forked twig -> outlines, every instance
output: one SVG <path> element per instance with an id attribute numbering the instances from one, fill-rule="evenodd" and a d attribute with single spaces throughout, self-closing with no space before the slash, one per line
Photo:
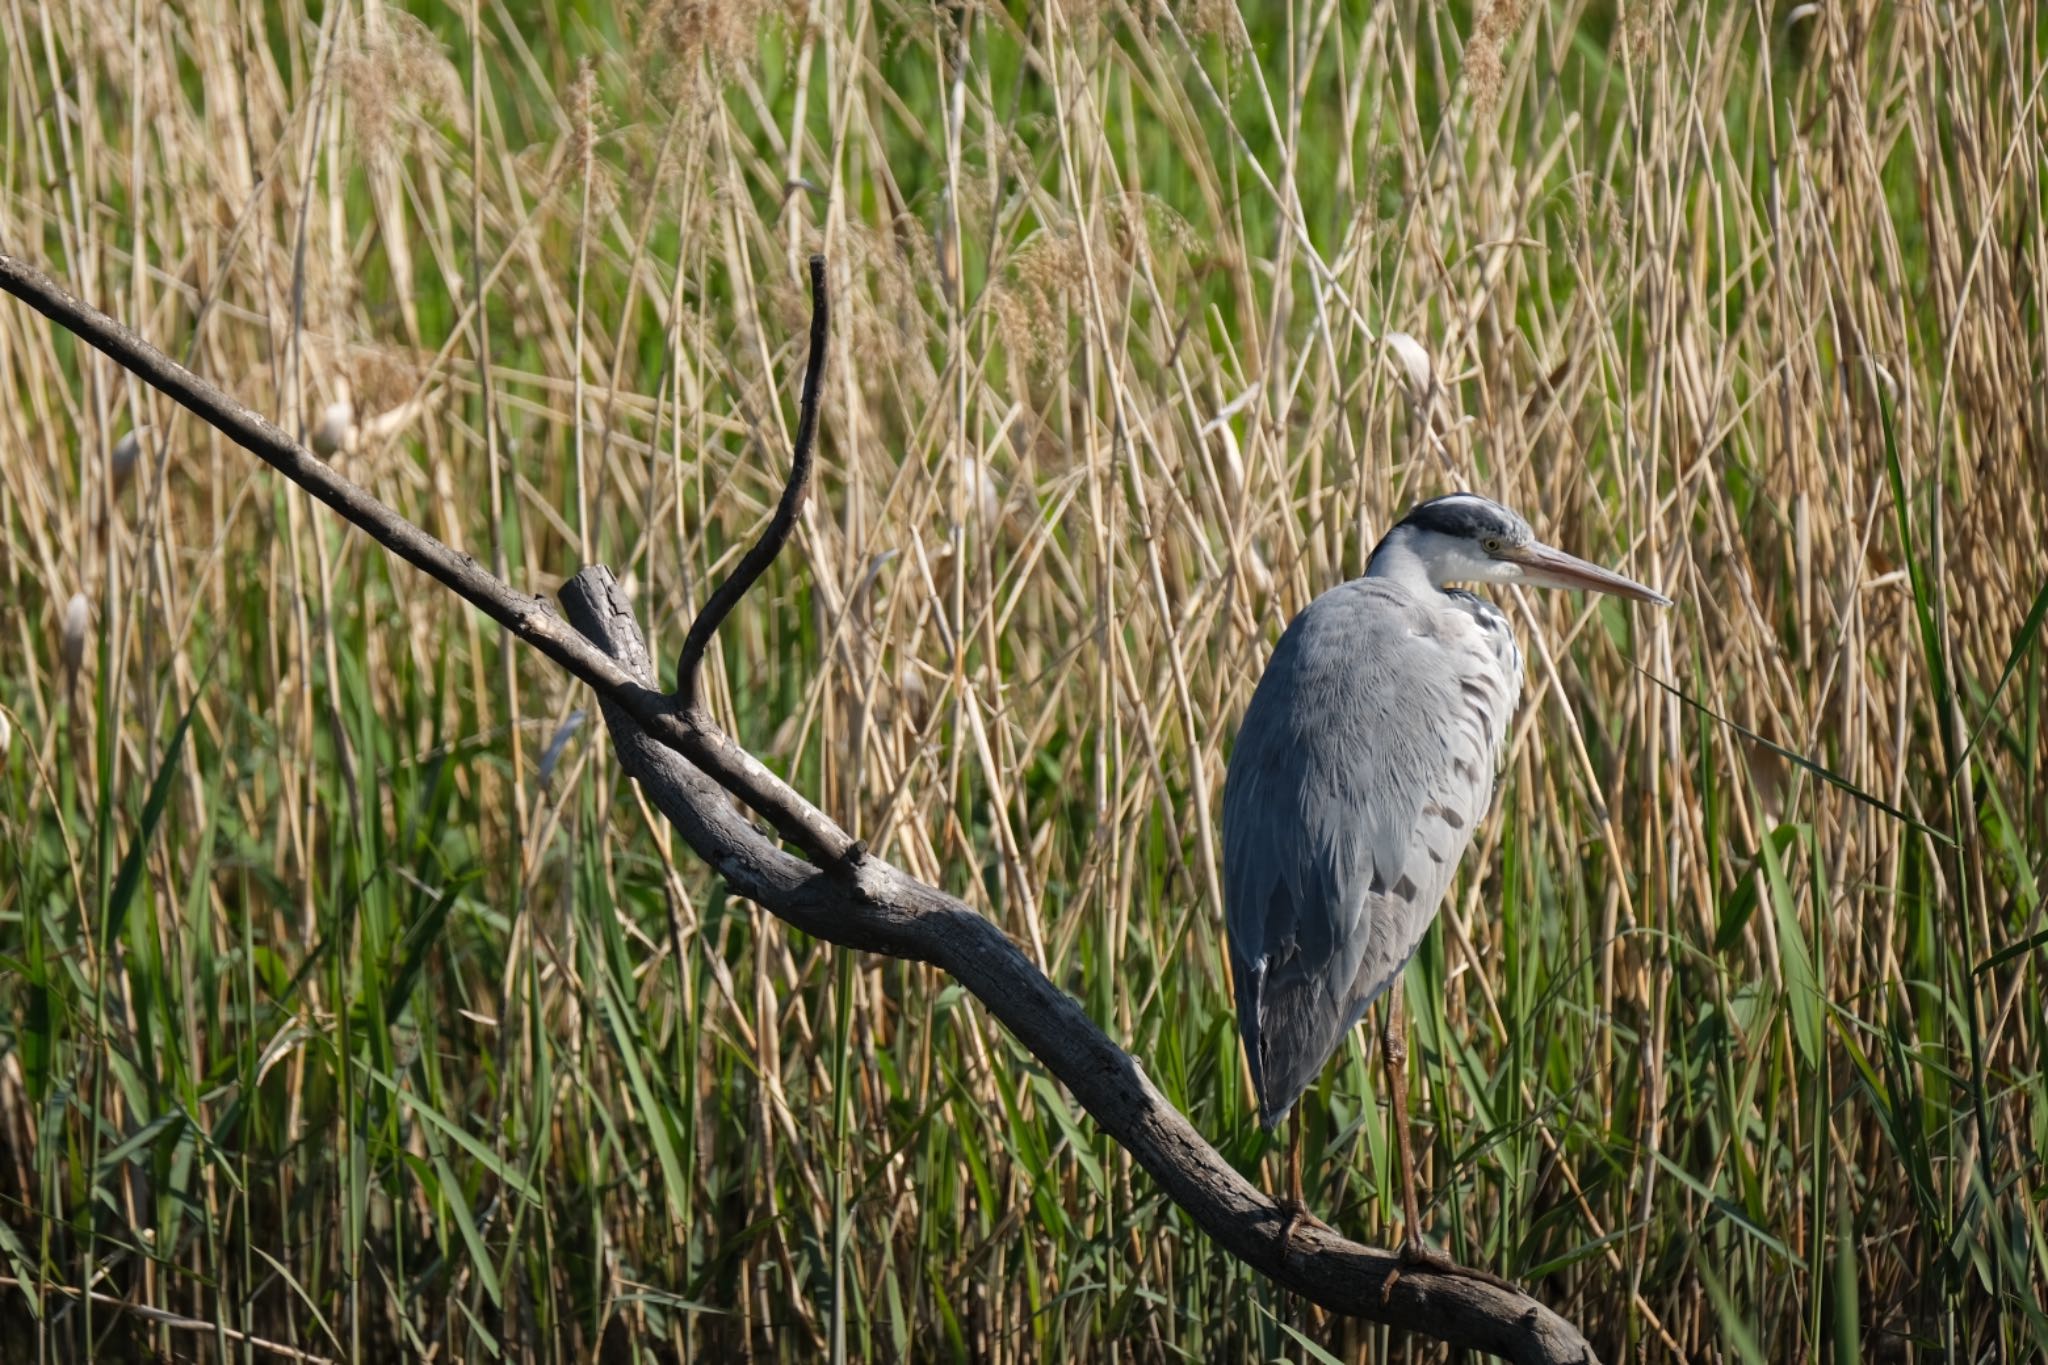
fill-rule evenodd
<path id="1" fill-rule="evenodd" d="M 628 676 L 559 617 L 545 599 L 520 592 L 402 516 L 304 448 L 274 424 L 177 363 L 118 322 L 75 297 L 26 261 L 0 252 L 0 286 L 96 348 L 273 467 L 391 551 L 460 596 L 575 677 L 621 705 L 647 730 L 700 766 L 816 862 L 836 868 L 858 859 L 853 839 L 724 734 L 701 710 L 687 715 L 659 690 Z"/>
<path id="2" fill-rule="evenodd" d="M 654 689 L 644 643 L 629 605 L 605 568 L 586 567 L 563 591 L 578 634 L 541 600 L 513 590 L 320 462 L 276 428 L 18 260 L 0 254 L 0 286 L 66 327 L 263 459 L 372 536 L 498 621 L 596 691 L 622 761 L 694 849 L 733 889 L 805 932 L 839 945 L 930 963 L 952 975 L 1014 1034 L 1192 1218 L 1235 1258 L 1326 1308 L 1534 1365 L 1597 1360 L 1573 1325 L 1525 1294 L 1471 1277 L 1417 1267 L 1311 1224 L 1282 1239 L 1285 1214 L 1216 1151 L 1123 1051 L 995 925 L 963 903 L 862 851 L 846 832 L 732 742 L 695 706 L 695 676 L 711 633 L 787 539 L 807 482 L 823 363 L 826 300 L 822 264 L 814 259 L 812 351 L 791 479 L 769 528 L 692 625 L 679 680 L 684 706 Z M 821 867 L 791 857 L 732 807 L 736 795 Z"/>

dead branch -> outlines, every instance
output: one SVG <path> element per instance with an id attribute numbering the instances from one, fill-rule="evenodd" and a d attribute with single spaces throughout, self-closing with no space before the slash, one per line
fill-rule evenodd
<path id="1" fill-rule="evenodd" d="M 117 321 L 76 298 L 26 261 L 0 252 L 0 286 L 96 348 L 273 467 L 391 551 L 460 596 L 575 677 L 624 706 L 650 732 L 685 755 L 772 824 L 787 839 L 824 864 L 846 861 L 854 843 L 844 831 L 745 752 L 701 713 L 680 713 L 658 689 L 631 678 L 562 621 L 545 599 L 518 592 L 477 563 L 416 526 L 311 453 L 274 424 L 183 367 Z"/>
<path id="2" fill-rule="evenodd" d="M 391 550 L 461 596 L 596 691 L 622 762 L 692 847 L 739 893 L 806 933 L 838 945 L 932 964 L 955 978 L 1021 1041 L 1193 1220 L 1232 1255 L 1282 1285 L 1331 1310 L 1533 1365 L 1597 1360 L 1575 1327 L 1529 1296 L 1480 1279 L 1413 1266 L 1311 1223 L 1282 1248 L 1283 1211 L 1228 1163 L 1158 1091 L 1137 1061 L 1121 1049 L 998 928 L 967 905 L 864 852 L 844 830 L 759 764 L 692 705 L 694 674 L 713 630 L 785 542 L 803 498 L 815 431 L 826 327 L 822 262 L 811 264 L 815 312 L 795 467 L 769 529 L 692 625 L 676 699 L 659 691 L 633 614 L 607 569 L 587 566 L 563 591 L 573 630 L 542 599 L 519 593 L 345 479 L 271 424 L 19 260 L 0 253 L 0 285 L 98 349 L 261 458 Z M 735 796 L 815 861 L 789 855 L 735 809 Z"/>

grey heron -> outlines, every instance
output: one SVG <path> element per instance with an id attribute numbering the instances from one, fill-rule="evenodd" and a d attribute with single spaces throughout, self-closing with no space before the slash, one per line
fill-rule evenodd
<path id="1" fill-rule="evenodd" d="M 1668 607 L 1670 599 L 1639 583 L 1542 544 L 1521 517 L 1485 497 L 1458 492 L 1418 504 L 1379 541 L 1362 576 L 1317 596 L 1286 628 L 1248 705 L 1229 763 L 1224 793 L 1223 848 L 1227 933 L 1240 1030 L 1264 1128 L 1273 1129 L 1286 1116 L 1372 1002 L 1397 981 L 1433 917 L 1491 799 L 1505 741 L 1522 688 L 1521 656 L 1503 612 L 1455 583 L 1525 584 L 1599 591 Z M 1380 1037 L 1402 1170 L 1404 1253 L 1425 1258 L 1401 1079 L 1406 1054 L 1390 996 Z M 1302 1218 L 1299 1117 L 1289 1147 L 1290 1211 L 1282 1248 Z"/>

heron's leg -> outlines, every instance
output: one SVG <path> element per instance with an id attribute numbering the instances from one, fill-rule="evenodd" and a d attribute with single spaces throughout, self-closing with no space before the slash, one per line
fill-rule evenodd
<path id="1" fill-rule="evenodd" d="M 1399 982 L 1388 994 L 1381 1035 L 1382 1050 L 1400 1164 L 1405 1225 L 1403 1248 L 1424 1246 L 1407 1117 L 1405 1075 L 1406 1049 L 1398 1016 Z"/>
<path id="2" fill-rule="evenodd" d="M 1292 1239 L 1296 1231 L 1310 1220 L 1303 1195 L 1302 1156 L 1303 1129 L 1300 1109 L 1298 1105 L 1289 1120 L 1290 1126 L 1287 1162 L 1287 1194 L 1281 1201 L 1281 1207 L 1287 1215 L 1280 1234 L 1281 1254 L 1284 1261 L 1290 1251 Z"/>
<path id="3" fill-rule="evenodd" d="M 1303 1144 L 1303 1122 L 1299 1104 L 1290 1118 L 1290 1134 L 1288 1163 L 1290 1200 L 1297 1209 L 1306 1210 L 1303 1186 L 1302 1150 Z"/>
<path id="4" fill-rule="evenodd" d="M 1406 1111 L 1405 1065 L 1406 1053 L 1403 1031 L 1398 1020 L 1394 993 L 1390 993 L 1382 1028 L 1381 1041 L 1402 1173 L 1405 1228 L 1398 1252 L 1402 1264 L 1432 1270 L 1439 1273 L 1477 1279 L 1504 1289 L 1516 1289 L 1512 1283 L 1484 1270 L 1459 1264 L 1446 1254 L 1429 1247 L 1423 1238 Z M 1402 1273 L 1398 1265 L 1382 1286 L 1382 1300 L 1389 1298 Z"/>

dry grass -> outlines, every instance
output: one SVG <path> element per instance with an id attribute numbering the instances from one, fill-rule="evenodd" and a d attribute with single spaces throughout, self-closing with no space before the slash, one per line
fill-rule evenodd
<path id="1" fill-rule="evenodd" d="M 278 6 L 10 0 L 0 7 L 0 236 L 323 449 L 409 515 L 540 593 L 595 556 L 634 580 L 660 654 L 773 499 L 802 345 L 801 259 L 827 250 L 841 309 L 820 489 L 794 551 L 722 636 L 711 693 L 740 735 L 890 858 L 986 907 L 1243 1163 L 1261 1162 L 1223 976 L 1213 811 L 1235 722 L 1276 632 L 1412 499 L 1461 485 L 1500 495 L 1561 544 L 1668 589 L 1677 611 L 1517 596 L 1533 662 L 1500 806 L 1411 979 L 1435 1238 L 1531 1285 L 1617 1359 L 2022 1359 L 2048 1351 L 2041 865 L 2048 839 L 2040 528 L 2048 522 L 2044 46 L 2038 9 L 1826 6 L 1793 22 L 1743 6 L 1385 5 L 1058 7 L 555 3 Z M 0 1343 L 9 1359 L 241 1358 L 240 1332 L 327 1357 L 704 1358 L 1218 1359 L 1435 1353 L 1315 1319 L 1218 1254 L 971 1003 L 926 970 L 832 953 L 725 897 L 624 784 L 563 681 L 108 364 L 12 305 L 0 317 L 0 1022 Z M 1388 1206 L 1377 1086 L 1355 1046 L 1309 1103 L 1315 1206 L 1348 1231 L 1379 1235 Z M 1378 338 L 1398 329 L 1429 349 L 1432 387 Z"/>

